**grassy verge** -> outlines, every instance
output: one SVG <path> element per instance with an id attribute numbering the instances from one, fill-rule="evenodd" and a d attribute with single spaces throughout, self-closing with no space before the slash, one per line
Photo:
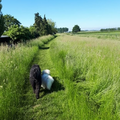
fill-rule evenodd
<path id="1" fill-rule="evenodd" d="M 39 38 L 36 40 L 32 40 L 31 42 L 24 45 L 23 44 L 19 44 L 13 48 L 9 48 L 6 46 L 0 46 L 0 86 L 0 119 L 12 120 L 13 119 L 23 119 L 25 114 L 26 114 L 24 111 L 24 106 L 30 102 L 27 103 L 26 93 L 28 88 L 30 88 L 26 85 L 28 85 L 29 77 L 29 70 L 31 63 L 36 55 L 40 47 L 53 38 L 55 37 L 51 36 L 47 36 L 45 37 Z M 37 40 L 37 45 L 36 43 Z"/>

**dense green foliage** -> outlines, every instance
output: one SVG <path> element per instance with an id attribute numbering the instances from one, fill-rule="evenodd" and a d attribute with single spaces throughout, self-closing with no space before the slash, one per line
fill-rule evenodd
<path id="1" fill-rule="evenodd" d="M 4 34 L 9 36 L 12 40 L 14 42 L 25 41 L 30 39 L 39 37 L 40 36 L 51 34 L 55 34 L 56 32 L 55 23 L 51 20 L 47 20 L 45 16 L 44 17 L 43 19 L 40 15 L 39 17 L 39 13 L 36 13 L 35 16 L 35 21 L 34 25 L 29 27 L 30 28 L 26 27 L 25 27 L 19 24 L 22 24 L 16 19 L 10 15 L 6 15 L 4 16 L 5 24 L 5 29 L 6 27 Z"/>
<path id="2" fill-rule="evenodd" d="M 13 17 L 14 16 L 8 15 L 9 14 L 3 16 L 1 12 L 2 5 L 0 3 L 0 36 L 1 36 L 3 32 L 5 33 L 3 34 L 6 35 L 8 35 L 12 40 L 14 42 L 25 41 L 33 38 L 37 38 L 39 36 L 47 35 L 52 34 L 56 34 L 57 31 L 55 27 L 55 22 L 53 22 L 53 21 L 49 19 L 47 20 L 44 14 L 44 18 L 43 18 L 38 14 L 40 13 L 36 13 L 35 16 L 35 22 L 32 27 L 31 25 L 30 28 L 25 27 L 21 25 L 20 21 Z M 5 32 L 4 31 L 4 29 L 5 31 Z"/>
<path id="3" fill-rule="evenodd" d="M 18 42 L 22 40 L 23 41 L 28 40 L 34 37 L 32 36 L 34 33 L 33 34 L 31 29 L 31 33 L 29 29 L 29 28 L 23 26 L 13 25 L 7 29 L 9 30 L 4 33 L 4 34 L 8 35 L 13 41 L 14 42 Z"/>
<path id="4" fill-rule="evenodd" d="M 80 28 L 78 25 L 75 25 L 72 30 L 73 33 L 76 33 L 82 30 Z"/>
<path id="5" fill-rule="evenodd" d="M 6 32 L 9 28 L 10 27 L 14 25 L 20 26 L 21 23 L 15 18 L 13 16 L 9 15 L 5 15 L 3 16 L 4 18 L 4 23 L 5 21 L 4 28 L 5 26 L 5 30 Z"/>
<path id="6" fill-rule="evenodd" d="M 0 36 L 3 34 L 4 30 L 4 20 L 3 15 L 1 11 L 2 7 L 1 3 L 0 4 Z M 0 1 L 1 2 L 1 0 Z"/>
<path id="7" fill-rule="evenodd" d="M 30 25 L 29 30 L 31 34 L 31 37 L 34 38 L 38 37 L 39 35 L 35 27 L 36 26 L 31 26 Z"/>
<path id="8" fill-rule="evenodd" d="M 62 27 L 64 28 L 57 28 L 57 32 L 60 33 L 68 32 L 69 29 L 66 27 Z"/>
<path id="9" fill-rule="evenodd" d="M 47 19 L 47 21 L 49 25 L 49 30 L 50 34 L 56 34 L 57 32 L 57 30 L 55 26 L 55 22 L 53 20 L 49 19 Z"/>
<path id="10" fill-rule="evenodd" d="M 19 24 L 21 24 L 17 19 L 10 15 L 4 15 L 5 26 L 5 30 L 4 34 L 8 36 L 12 39 L 13 42 L 16 42 L 28 40 L 32 38 L 35 38 L 36 36 L 34 28 L 30 27 L 30 29 L 21 25 Z"/>
<path id="11" fill-rule="evenodd" d="M 37 31 L 40 36 L 45 35 L 51 34 L 55 34 L 56 32 L 56 31 L 53 25 L 51 24 L 49 24 L 50 22 L 49 20 L 49 23 L 48 22 L 44 14 L 44 18 L 43 18 L 38 14 L 40 13 L 36 13 L 35 16 L 35 21 L 34 25 Z"/>

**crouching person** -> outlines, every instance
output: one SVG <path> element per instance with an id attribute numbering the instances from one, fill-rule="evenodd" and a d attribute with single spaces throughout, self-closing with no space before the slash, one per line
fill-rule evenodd
<path id="1" fill-rule="evenodd" d="M 39 65 L 36 64 L 32 66 L 30 70 L 30 76 L 29 77 L 31 85 L 32 85 L 33 91 L 36 95 L 36 99 L 40 98 L 39 97 L 39 95 L 41 84 L 41 70 L 39 66 Z"/>

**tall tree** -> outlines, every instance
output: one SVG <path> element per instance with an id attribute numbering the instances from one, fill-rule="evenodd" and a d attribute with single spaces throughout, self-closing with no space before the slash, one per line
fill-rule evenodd
<path id="1" fill-rule="evenodd" d="M 35 13 L 35 21 L 34 25 L 36 29 L 40 36 L 42 35 L 43 27 L 43 20 L 41 16 L 40 17 L 39 13 Z"/>
<path id="2" fill-rule="evenodd" d="M 43 31 L 43 35 L 48 35 L 49 33 L 48 27 L 48 23 L 46 18 L 44 14 L 43 25 L 44 25 L 43 29 L 44 27 Z"/>
<path id="3" fill-rule="evenodd" d="M 35 21 L 34 25 L 36 29 L 36 30 L 39 34 L 40 36 L 43 35 L 54 34 L 58 31 L 53 27 L 55 27 L 55 23 L 49 20 L 49 23 L 48 20 L 46 18 L 45 14 L 43 19 L 39 14 L 40 13 L 36 13 L 35 16 Z"/>
<path id="4" fill-rule="evenodd" d="M 75 25 L 72 30 L 73 33 L 76 33 L 82 30 L 80 28 L 78 25 Z"/>
<path id="5" fill-rule="evenodd" d="M 40 24 L 39 13 L 36 13 L 35 16 L 35 21 L 34 25 L 37 31 L 41 30 L 40 29 Z"/>
<path id="6" fill-rule="evenodd" d="M 19 27 L 21 23 L 15 18 L 13 16 L 9 15 L 5 15 L 3 16 L 4 18 L 5 26 L 4 24 L 5 28 L 6 32 L 10 26 L 11 27 L 13 25 L 18 25 L 18 27 Z"/>
<path id="7" fill-rule="evenodd" d="M 47 20 L 49 27 L 49 34 L 54 34 L 58 31 L 57 30 L 55 27 L 55 22 L 50 19 L 47 19 Z"/>
<path id="8" fill-rule="evenodd" d="M 0 36 L 3 34 L 4 30 L 4 20 L 3 15 L 1 11 L 2 7 L 1 2 L 1 0 L 0 1 Z"/>

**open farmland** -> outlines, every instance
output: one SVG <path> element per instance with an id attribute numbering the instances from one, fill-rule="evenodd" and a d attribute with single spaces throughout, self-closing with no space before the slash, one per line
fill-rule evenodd
<path id="1" fill-rule="evenodd" d="M 92 32 L 79 32 L 78 34 L 81 36 L 88 37 L 92 37 L 104 39 L 113 40 L 120 40 L 120 32 L 119 31 L 115 31 L 111 32 L 112 31 L 107 32 L 106 30 L 106 32 L 94 31 Z"/>
<path id="2" fill-rule="evenodd" d="M 40 120 L 38 119 L 47 120 L 86 120 L 116 120 L 120 119 L 120 87 L 119 89 L 120 81 L 120 42 L 118 37 L 120 36 L 119 32 L 115 33 L 110 33 L 82 33 L 74 35 L 70 34 L 61 34 L 53 40 L 47 43 L 50 39 L 45 39 L 41 41 L 37 39 L 31 42 L 26 45 L 20 45 L 15 49 L 7 51 L 6 47 L 1 47 L 0 58 L 0 65 L 2 69 L 0 69 L 0 78 L 1 82 L 0 86 L 4 86 L 0 88 L 0 119 L 11 119 Z M 51 75 L 55 80 L 53 85 L 51 91 L 41 89 L 40 95 L 40 99 L 36 100 L 36 99 L 32 91 L 32 87 L 29 83 L 29 71 L 30 65 L 36 63 L 40 65 L 42 70 L 47 69 L 51 70 Z M 114 38 L 110 38 L 111 34 L 113 34 Z M 106 39 L 106 34 L 108 36 Z"/>

